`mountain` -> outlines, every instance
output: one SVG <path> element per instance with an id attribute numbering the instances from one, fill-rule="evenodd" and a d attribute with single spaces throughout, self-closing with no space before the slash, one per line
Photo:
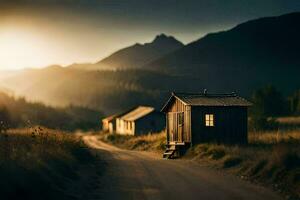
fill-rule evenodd
<path id="1" fill-rule="evenodd" d="M 94 64 L 76 64 L 71 66 L 71 67 L 79 69 L 97 70 L 102 69 L 133 69 L 138 68 L 165 55 L 183 47 L 184 45 L 173 37 L 171 36 L 166 36 L 165 34 L 157 35 L 153 41 L 149 43 L 141 44 L 137 43 L 131 46 L 121 49 L 109 56 Z"/>
<path id="2" fill-rule="evenodd" d="M 158 36 L 152 43 L 132 46 L 119 51 L 98 63 L 113 63 L 112 60 L 119 60 L 119 64 L 113 65 L 119 70 L 100 70 L 94 71 L 82 70 L 78 67 L 65 67 L 53 66 L 46 68 L 25 70 L 7 78 L 0 80 L 0 86 L 4 87 L 15 92 L 15 94 L 25 96 L 28 100 L 41 101 L 51 105 L 66 106 L 70 104 L 83 106 L 103 111 L 107 114 L 118 112 L 139 105 L 150 105 L 160 108 L 167 99 L 170 91 L 199 92 L 206 88 L 210 92 L 230 92 L 234 91 L 248 98 L 252 91 L 265 85 L 272 84 L 285 94 L 289 94 L 300 88 L 300 81 L 299 77 L 300 71 L 300 42 L 299 35 L 300 13 L 293 13 L 283 16 L 263 18 L 246 22 L 226 31 L 210 34 L 194 42 L 170 52 L 159 58 L 150 62 L 144 57 L 146 50 L 136 50 L 140 49 L 155 49 L 165 43 L 176 43 L 173 39 L 164 35 Z M 86 64 L 91 68 L 94 64 Z M 127 64 L 132 63 L 145 63 L 143 64 Z"/>
<path id="3" fill-rule="evenodd" d="M 289 89 L 299 88 L 300 60 L 299 52 L 300 52 L 300 12 L 274 17 L 267 17 L 249 21 L 241 24 L 229 30 L 210 34 L 196 41 L 191 43 L 176 51 L 143 66 L 142 69 L 149 69 L 169 73 L 176 75 L 197 77 L 201 79 L 204 87 L 214 90 L 229 90 L 248 91 L 263 84 L 273 84 L 284 90 Z"/>
<path id="4" fill-rule="evenodd" d="M 207 68 L 255 68 L 259 65 L 263 67 L 288 65 L 296 67 L 300 62 L 299 54 L 300 42 L 300 26 L 298 26 L 300 22 L 300 12 L 274 17 L 268 17 L 254 20 L 243 23 L 227 31 L 218 32 L 209 34 L 198 40 L 189 44 L 182 48 L 170 54 L 145 65 L 147 68 L 152 69 L 162 70 L 175 73 L 180 72 L 189 73 L 189 70 L 196 71 L 200 71 Z"/>

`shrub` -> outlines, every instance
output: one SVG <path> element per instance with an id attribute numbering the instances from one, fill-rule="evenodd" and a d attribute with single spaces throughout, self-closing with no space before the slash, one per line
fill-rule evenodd
<path id="1" fill-rule="evenodd" d="M 269 157 L 270 165 L 276 167 L 284 168 L 286 169 L 290 169 L 298 167 L 300 167 L 300 158 L 296 151 L 289 147 L 288 144 L 281 144 L 274 146 L 273 149 L 271 156 Z"/>
<path id="2" fill-rule="evenodd" d="M 229 156 L 227 157 L 226 157 L 223 163 L 223 168 L 228 168 L 233 167 L 239 165 L 242 161 L 243 160 L 239 157 L 235 156 Z"/>
<path id="3" fill-rule="evenodd" d="M 222 146 L 212 146 L 212 147 L 208 149 L 207 154 L 211 156 L 209 157 L 215 160 L 217 160 L 223 158 L 225 155 L 225 148 Z"/>
<path id="4" fill-rule="evenodd" d="M 256 116 L 270 116 L 272 117 L 281 115 L 287 113 L 287 109 L 288 105 L 281 93 L 274 87 L 272 86 L 267 86 L 262 88 L 261 88 L 253 92 L 252 97 L 251 99 L 254 104 L 250 109 L 250 115 L 255 117 Z"/>
<path id="5" fill-rule="evenodd" d="M 143 149 L 143 150 L 147 149 L 147 145 L 149 145 L 148 141 L 147 141 L 144 139 L 138 139 L 133 142 L 131 147 L 129 148 L 133 150 L 136 149 Z"/>
<path id="6" fill-rule="evenodd" d="M 268 162 L 266 159 L 262 159 L 264 160 L 260 160 L 255 164 L 253 166 L 250 170 L 250 174 L 252 175 L 256 175 L 258 173 L 265 167 Z"/>
<path id="7" fill-rule="evenodd" d="M 201 144 L 197 145 L 194 149 L 194 152 L 197 154 L 202 154 L 207 153 L 208 149 L 209 149 L 209 145 L 207 144 Z"/>
<path id="8" fill-rule="evenodd" d="M 249 124 L 249 129 L 252 130 L 258 131 L 263 130 L 272 130 L 277 129 L 279 125 L 278 122 L 276 122 L 274 118 L 269 118 L 262 116 L 254 116 L 250 119 Z"/>
<path id="9" fill-rule="evenodd" d="M 107 134 L 105 140 L 109 141 L 107 142 L 116 143 L 123 143 L 129 139 L 133 137 L 131 136 L 124 135 L 112 134 Z"/>
<path id="10" fill-rule="evenodd" d="M 10 118 L 9 113 L 6 107 L 0 107 L 0 133 L 2 132 L 6 132 L 6 131 L 9 127 L 11 119 L 10 121 Z"/>

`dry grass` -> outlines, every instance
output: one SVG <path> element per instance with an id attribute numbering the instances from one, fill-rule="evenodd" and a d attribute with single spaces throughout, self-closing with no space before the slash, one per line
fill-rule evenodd
<path id="1" fill-rule="evenodd" d="M 63 192 L 67 183 L 78 178 L 76 171 L 80 164 L 89 162 L 91 156 L 87 150 L 83 148 L 84 144 L 78 139 L 69 134 L 57 132 L 38 127 L 31 129 L 13 130 L 6 133 L 0 133 L 0 188 L 1 198 L 6 199 L 35 199 L 68 199 L 71 197 Z"/>
<path id="2" fill-rule="evenodd" d="M 129 136 L 113 134 L 105 134 L 100 138 L 105 141 L 120 147 L 128 149 L 133 150 L 153 151 L 160 152 L 164 151 L 166 142 L 166 136 L 165 132 L 160 132 L 162 133 L 155 133 L 139 136 Z"/>
<path id="3" fill-rule="evenodd" d="M 291 117 L 280 117 L 276 119 L 276 121 L 282 124 L 295 125 L 300 125 L 300 116 L 295 116 Z"/>
<path id="4" fill-rule="evenodd" d="M 202 163 L 207 163 L 212 166 L 216 167 L 220 169 L 224 169 L 230 172 L 238 175 L 242 178 L 260 182 L 270 186 L 282 193 L 289 199 L 300 199 L 300 130 L 295 130 L 278 131 L 254 132 L 249 133 L 249 143 L 247 146 L 208 144 L 209 143 L 196 145 L 186 155 Z"/>
<path id="5" fill-rule="evenodd" d="M 282 130 L 270 131 L 250 132 L 248 136 L 249 142 L 251 144 L 261 143 L 264 144 L 275 144 L 284 142 L 299 141 L 300 141 L 300 129 L 296 129 L 292 130 Z"/>

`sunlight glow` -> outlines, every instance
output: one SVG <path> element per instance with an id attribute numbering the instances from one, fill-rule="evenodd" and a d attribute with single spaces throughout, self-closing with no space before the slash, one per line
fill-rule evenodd
<path id="1" fill-rule="evenodd" d="M 25 67 L 38 67 L 45 64 L 47 60 L 47 53 L 45 50 L 47 49 L 42 39 L 32 33 L 22 30 L 10 28 L 11 29 L 6 29 L 2 28 L 4 29 L 0 29 L 0 69 L 19 69 Z"/>

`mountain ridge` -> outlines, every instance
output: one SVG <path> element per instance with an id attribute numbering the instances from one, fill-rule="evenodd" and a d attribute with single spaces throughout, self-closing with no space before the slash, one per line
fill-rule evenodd
<path id="1" fill-rule="evenodd" d="M 172 36 L 168 36 L 162 33 L 156 36 L 151 42 L 142 44 L 138 43 L 118 50 L 110 55 L 97 62 L 93 64 L 83 64 L 71 65 L 71 67 L 76 68 L 88 70 L 106 70 L 129 69 L 134 69 L 139 68 L 142 66 L 163 56 L 184 46 L 184 44 L 179 41 Z"/>
<path id="2" fill-rule="evenodd" d="M 32 100 L 40 100 L 53 105 L 66 105 L 70 104 L 86 106 L 105 111 L 109 114 L 123 110 L 133 106 L 142 105 L 152 105 L 159 108 L 167 98 L 171 91 L 179 91 L 190 92 L 201 91 L 205 88 L 214 93 L 234 91 L 243 96 L 249 97 L 252 91 L 260 87 L 272 84 L 285 94 L 290 94 L 300 87 L 300 58 L 298 54 L 300 50 L 300 27 L 291 25 L 300 24 L 300 13 L 287 15 L 265 19 L 251 20 L 226 31 L 209 34 L 146 65 L 132 69 L 106 70 L 91 71 L 87 70 L 78 70 L 68 67 L 25 71 L 2 81 L 4 87 L 14 90 L 19 95 L 25 96 Z"/>
<path id="3" fill-rule="evenodd" d="M 247 21 L 236 26 L 226 31 L 222 31 L 214 33 L 210 33 L 199 39 L 186 45 L 182 48 L 166 56 L 145 65 L 143 68 L 150 69 L 155 69 L 159 71 L 167 71 L 167 72 L 179 70 L 179 73 L 182 73 L 181 69 L 190 70 L 194 73 L 195 71 L 190 68 L 200 69 L 205 66 L 215 67 L 216 64 L 220 65 L 233 64 L 239 67 L 244 64 L 249 65 L 249 64 L 258 65 L 250 60 L 258 57 L 263 59 L 261 64 L 269 65 L 268 62 L 277 61 L 272 63 L 272 64 L 289 60 L 290 63 L 291 59 L 300 64 L 297 54 L 299 52 L 300 40 L 298 36 L 300 33 L 300 28 L 295 25 L 300 22 L 300 12 L 293 13 L 272 17 L 266 17 Z M 240 59 L 239 62 L 245 62 L 243 63 L 238 63 L 228 62 L 231 59 Z M 196 62 L 187 62 L 192 60 Z M 284 39 L 284 42 L 280 42 Z"/>

